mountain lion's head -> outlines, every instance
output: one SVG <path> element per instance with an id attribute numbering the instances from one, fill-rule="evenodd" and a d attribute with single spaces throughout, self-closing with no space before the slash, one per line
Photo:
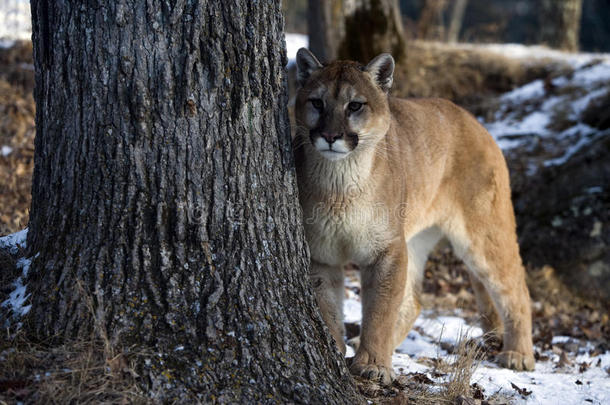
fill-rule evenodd
<path id="1" fill-rule="evenodd" d="M 314 149 L 327 159 L 332 160 L 343 159 L 353 152 L 374 147 L 378 140 L 385 135 L 389 127 L 389 111 L 387 94 L 393 82 L 394 60 L 390 54 L 382 54 L 373 59 L 368 65 L 364 66 L 352 61 L 336 61 L 323 66 L 309 50 L 302 48 L 297 52 L 297 78 L 301 87 L 298 91 L 295 108 L 295 114 L 302 142 L 306 142 L 307 136 Z"/>

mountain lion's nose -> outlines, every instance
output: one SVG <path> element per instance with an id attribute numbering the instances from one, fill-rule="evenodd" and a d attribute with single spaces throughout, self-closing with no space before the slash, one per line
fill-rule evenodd
<path id="1" fill-rule="evenodd" d="M 342 134 L 334 133 L 322 132 L 322 137 L 330 144 L 334 143 L 334 142 L 342 137 Z"/>

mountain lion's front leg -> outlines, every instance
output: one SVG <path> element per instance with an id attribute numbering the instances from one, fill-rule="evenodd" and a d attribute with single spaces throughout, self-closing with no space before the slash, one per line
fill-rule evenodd
<path id="1" fill-rule="evenodd" d="M 343 297 L 345 293 L 344 286 L 344 276 L 342 268 L 323 264 L 312 260 L 311 265 L 310 279 L 315 292 L 317 301 L 322 317 L 342 354 L 345 355 L 346 349 L 343 337 L 345 333 L 343 321 Z"/>
<path id="2" fill-rule="evenodd" d="M 397 319 L 399 309 L 404 293 L 407 271 L 407 248 L 404 240 L 400 240 L 388 247 L 377 259 L 373 264 L 362 269 L 362 287 L 363 317 L 360 344 L 350 367 L 352 373 L 369 379 L 378 380 L 385 385 L 389 385 L 394 377 L 391 361 L 393 349 L 393 334 Z"/>

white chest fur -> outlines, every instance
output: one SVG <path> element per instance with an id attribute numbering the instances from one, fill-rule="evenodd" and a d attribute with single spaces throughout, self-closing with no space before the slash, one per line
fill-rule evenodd
<path id="1" fill-rule="evenodd" d="M 374 197 L 372 191 L 367 188 L 367 182 L 363 172 L 362 164 L 357 166 L 344 161 L 340 164 L 329 167 L 323 164 L 309 168 L 308 192 L 302 203 L 305 231 L 313 260 L 330 265 L 338 266 L 348 262 L 364 265 L 373 262 L 382 246 L 386 245 L 389 238 L 390 209 Z"/>
<path id="2" fill-rule="evenodd" d="M 307 210 L 305 218 L 305 230 L 311 253 L 313 259 L 319 262 L 331 265 L 341 265 L 347 262 L 352 262 L 363 265 L 373 261 L 380 248 L 387 240 L 388 230 L 387 211 L 385 207 L 378 205 L 368 206 L 364 204 L 339 208 L 320 203 Z"/>

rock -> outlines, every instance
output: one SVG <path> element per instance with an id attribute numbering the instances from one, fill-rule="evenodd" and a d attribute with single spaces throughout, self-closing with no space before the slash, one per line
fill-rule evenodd
<path id="1" fill-rule="evenodd" d="M 513 197 L 518 226 L 519 241 L 524 262 L 535 266 L 552 265 L 567 284 L 589 297 L 595 296 L 610 300 L 610 130 L 601 132 L 591 144 L 583 147 L 561 165 L 541 166 L 533 173 L 525 169 L 523 154 L 517 148 L 508 152 L 507 161 L 511 170 L 511 182 L 513 186 Z"/>

